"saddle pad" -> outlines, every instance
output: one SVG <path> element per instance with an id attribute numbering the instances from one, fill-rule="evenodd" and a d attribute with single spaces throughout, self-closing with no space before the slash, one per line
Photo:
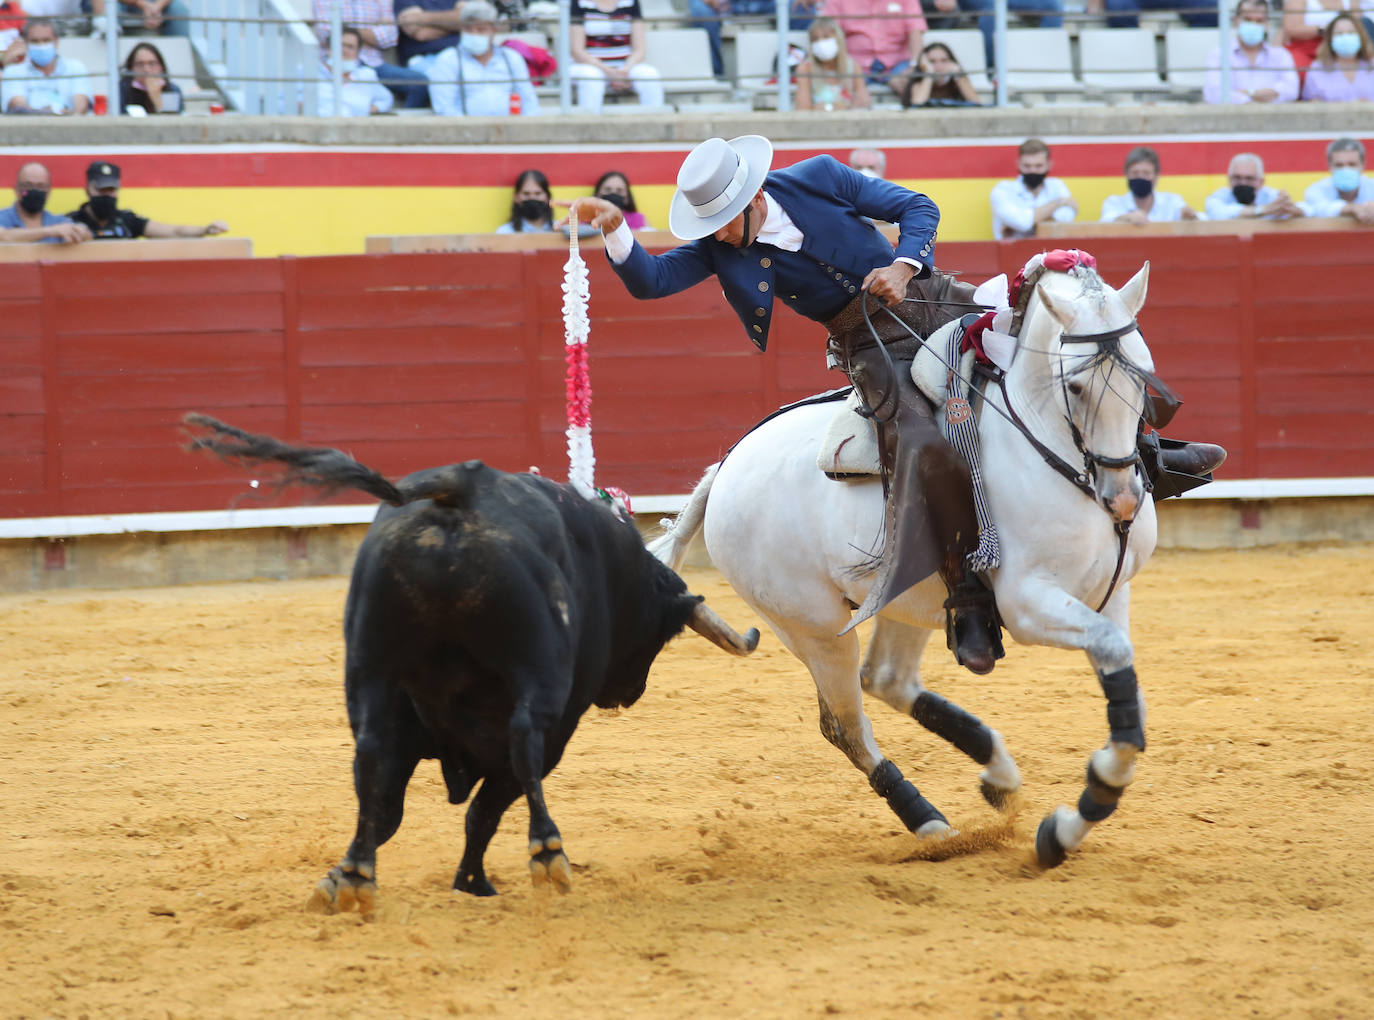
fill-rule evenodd
<path id="1" fill-rule="evenodd" d="M 861 402 L 857 392 L 851 392 L 832 418 L 821 443 L 818 458 L 818 467 L 827 474 L 840 475 L 880 475 L 880 467 L 876 427 L 871 419 L 861 416 L 858 412 Z"/>
<path id="2" fill-rule="evenodd" d="M 962 332 L 961 321 L 956 319 L 939 328 L 918 350 L 912 364 L 911 375 L 916 387 L 938 408 L 944 407 L 950 395 L 948 391 L 949 376 L 948 355 L 953 337 Z M 971 349 L 962 354 L 957 365 L 960 376 L 966 379 L 970 378 L 976 353 Z"/>

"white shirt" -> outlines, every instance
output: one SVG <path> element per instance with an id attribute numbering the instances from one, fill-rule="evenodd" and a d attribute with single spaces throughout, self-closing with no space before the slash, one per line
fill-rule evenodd
<path id="1" fill-rule="evenodd" d="M 1226 220 L 1238 218 L 1244 209 L 1263 206 L 1279 199 L 1279 190 L 1266 185 L 1257 190 L 1254 202 L 1249 206 L 1242 205 L 1235 197 L 1231 187 L 1227 185 L 1220 188 L 1207 197 L 1205 204 L 1205 212 L 1209 220 Z"/>
<path id="2" fill-rule="evenodd" d="M 0 109 L 8 112 L 13 97 L 22 96 L 30 109 L 36 110 L 50 108 L 55 112 L 72 112 L 74 96 L 80 95 L 90 99 L 92 92 L 85 65 L 75 58 L 67 58 L 58 53 L 52 76 L 46 76 L 28 58 L 22 63 L 6 70 L 0 81 Z"/>
<path id="3" fill-rule="evenodd" d="M 374 69 L 361 64 L 350 73 L 341 90 L 344 117 L 367 117 L 375 105 L 379 113 L 390 110 L 394 102 L 393 94 L 380 83 Z M 322 74 L 327 78 L 318 84 L 317 112 L 319 116 L 332 116 L 334 112 L 334 92 L 332 76 L 328 68 L 322 68 Z"/>
<path id="4" fill-rule="evenodd" d="M 1312 184 L 1306 189 L 1302 206 L 1310 217 L 1339 217 L 1347 200 L 1341 197 L 1335 186 L 1333 179 L 1329 176 Z M 1362 174 L 1356 195 L 1351 201 L 1358 203 L 1374 201 L 1374 179 Z"/>
<path id="5" fill-rule="evenodd" d="M 1153 205 L 1148 215 L 1148 220 L 1152 222 L 1175 222 L 1182 220 L 1182 211 L 1186 204 L 1181 196 L 1173 193 L 1155 191 Z M 1108 222 L 1114 221 L 1125 214 L 1137 210 L 1134 196 L 1129 193 L 1118 195 L 1113 195 L 1104 200 L 1101 211 L 1100 222 Z"/>
<path id="6" fill-rule="evenodd" d="M 28 17 L 58 17 L 77 16 L 82 14 L 81 0 L 24 0 L 21 6 Z"/>
<path id="7" fill-rule="evenodd" d="M 453 46 L 442 51 L 427 69 L 431 104 L 436 114 L 444 116 L 509 116 L 512 91 L 520 96 L 522 117 L 540 113 L 538 99 L 531 84 L 527 65 L 522 57 L 508 46 L 497 46 L 491 59 L 484 65 L 460 46 Z M 461 96 L 459 80 L 463 82 Z"/>
<path id="8" fill-rule="evenodd" d="M 804 235 L 778 203 L 765 191 L 763 196 L 766 208 L 764 221 L 753 241 L 769 244 L 782 250 L 796 252 L 801 250 L 804 239 Z M 621 265 L 628 259 L 634 244 L 633 232 L 623 220 L 611 234 L 605 236 L 605 249 L 612 262 Z M 904 261 L 920 271 L 921 262 L 901 256 L 897 261 Z"/>
<path id="9" fill-rule="evenodd" d="M 1001 240 L 1007 237 L 1026 238 L 1034 236 L 1035 224 L 1034 212 L 1039 207 L 1057 199 L 1072 197 L 1067 186 L 1060 178 L 1047 177 L 1042 183 L 1039 193 L 1032 193 L 1019 176 L 1013 180 L 1001 181 L 992 188 L 990 200 L 992 209 L 994 239 Z M 1059 206 L 1051 216 L 1054 221 L 1063 223 L 1074 222 L 1076 215 L 1075 210 L 1068 206 Z"/>

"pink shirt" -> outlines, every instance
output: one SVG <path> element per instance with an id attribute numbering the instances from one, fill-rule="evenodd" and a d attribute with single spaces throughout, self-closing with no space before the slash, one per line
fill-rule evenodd
<path id="1" fill-rule="evenodd" d="M 914 32 L 924 33 L 927 27 L 920 0 L 825 0 L 824 15 L 835 18 L 845 33 L 846 47 L 850 56 L 862 71 L 867 71 L 875 59 L 887 67 L 911 60 L 910 35 Z"/>
<path id="2" fill-rule="evenodd" d="M 1374 100 L 1374 71 L 1368 62 L 1360 61 L 1353 81 L 1348 80 L 1344 72 L 1336 67 L 1327 69 L 1316 63 L 1310 66 L 1306 73 L 1302 96 L 1304 100 L 1334 101 Z"/>

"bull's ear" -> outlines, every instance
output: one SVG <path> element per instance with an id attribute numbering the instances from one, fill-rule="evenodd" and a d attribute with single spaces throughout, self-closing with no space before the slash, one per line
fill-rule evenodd
<path id="1" fill-rule="evenodd" d="M 1142 267 L 1117 293 L 1133 316 L 1137 316 L 1145 301 L 1146 297 L 1150 264 L 1147 259 Z"/>

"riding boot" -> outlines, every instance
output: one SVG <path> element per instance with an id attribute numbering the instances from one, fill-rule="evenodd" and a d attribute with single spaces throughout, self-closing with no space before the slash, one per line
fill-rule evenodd
<path id="1" fill-rule="evenodd" d="M 1213 480 L 1212 472 L 1226 460 L 1226 452 L 1221 446 L 1167 439 L 1154 432 L 1146 433 L 1142 430 L 1138 438 L 1138 450 L 1156 503 L 1163 499 L 1179 495 Z"/>

